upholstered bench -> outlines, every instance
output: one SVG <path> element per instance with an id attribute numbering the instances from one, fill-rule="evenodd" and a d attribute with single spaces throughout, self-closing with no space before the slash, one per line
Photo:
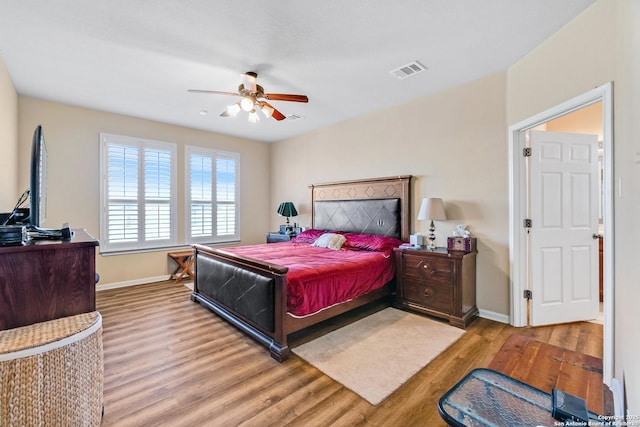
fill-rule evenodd
<path id="1" fill-rule="evenodd" d="M 103 406 L 103 376 L 102 318 L 99 312 L 90 312 L 17 328 L 0 331 L 0 426 L 58 425 L 63 426 L 100 426 Z"/>

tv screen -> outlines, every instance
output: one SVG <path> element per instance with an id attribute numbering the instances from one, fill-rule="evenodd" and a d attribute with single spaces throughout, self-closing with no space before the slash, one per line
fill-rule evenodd
<path id="1" fill-rule="evenodd" d="M 48 156 L 43 133 L 41 125 L 38 125 L 34 132 L 32 144 L 30 176 L 30 208 L 29 225 L 34 228 L 39 228 L 46 218 L 47 192 L 47 158 Z"/>

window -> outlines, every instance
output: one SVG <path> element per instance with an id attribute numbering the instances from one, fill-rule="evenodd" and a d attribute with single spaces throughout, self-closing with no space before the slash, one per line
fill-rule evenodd
<path id="1" fill-rule="evenodd" d="M 101 144 L 101 252 L 129 251 L 168 247 L 176 245 L 176 144 L 108 134 L 100 134 Z"/>
<path id="2" fill-rule="evenodd" d="M 187 146 L 185 159 L 186 163 L 186 217 L 187 221 L 186 234 L 188 243 L 205 243 L 239 241 L 239 162 L 240 158 L 238 153 L 225 152 L 191 146 Z"/>

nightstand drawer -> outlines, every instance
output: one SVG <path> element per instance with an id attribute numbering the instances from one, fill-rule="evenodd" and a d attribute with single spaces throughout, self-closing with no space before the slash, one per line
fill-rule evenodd
<path id="1" fill-rule="evenodd" d="M 447 313 L 451 313 L 453 306 L 453 287 L 450 285 L 444 285 L 436 283 L 431 283 L 420 281 L 416 281 L 405 278 L 402 291 L 402 296 L 405 301 L 417 304 L 426 308 Z"/>
<path id="2" fill-rule="evenodd" d="M 420 280 L 427 280 L 447 284 L 452 284 L 454 277 L 454 263 L 451 259 L 419 256 L 413 256 L 409 254 L 405 254 L 404 258 L 404 274 L 409 278 L 414 278 Z"/>

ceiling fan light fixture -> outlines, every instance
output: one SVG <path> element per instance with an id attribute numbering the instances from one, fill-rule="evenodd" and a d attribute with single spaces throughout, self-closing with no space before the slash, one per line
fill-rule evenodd
<path id="1" fill-rule="evenodd" d="M 237 103 L 229 106 L 219 115 L 223 117 L 230 117 L 235 116 L 241 111 L 249 112 L 249 122 L 254 123 L 259 121 L 257 110 L 261 110 L 265 117 L 281 121 L 287 118 L 283 113 L 271 105 L 266 101 L 282 101 L 306 103 L 310 101 L 307 96 L 303 95 L 276 93 L 265 93 L 264 88 L 257 84 L 257 73 L 253 72 L 247 72 L 242 75 L 242 81 L 238 88 L 237 92 L 231 92 L 212 90 L 190 89 L 187 92 L 194 93 L 201 93 L 240 97 Z"/>
<path id="2" fill-rule="evenodd" d="M 241 105 L 240 107 L 239 103 L 234 103 L 236 104 L 229 105 L 226 110 L 229 116 L 236 116 L 241 110 Z"/>
<path id="3" fill-rule="evenodd" d="M 248 97 L 244 97 L 240 102 L 240 106 L 243 111 L 249 112 L 253 110 L 254 108 L 254 100 Z"/>
<path id="4" fill-rule="evenodd" d="M 257 123 L 259 120 L 259 118 L 257 113 L 254 108 L 249 113 L 248 117 L 248 121 L 251 123 Z"/>
<path id="5" fill-rule="evenodd" d="M 267 118 L 269 118 L 273 115 L 274 111 L 274 108 L 269 105 L 265 104 L 264 103 L 261 107 L 261 110 Z"/>

